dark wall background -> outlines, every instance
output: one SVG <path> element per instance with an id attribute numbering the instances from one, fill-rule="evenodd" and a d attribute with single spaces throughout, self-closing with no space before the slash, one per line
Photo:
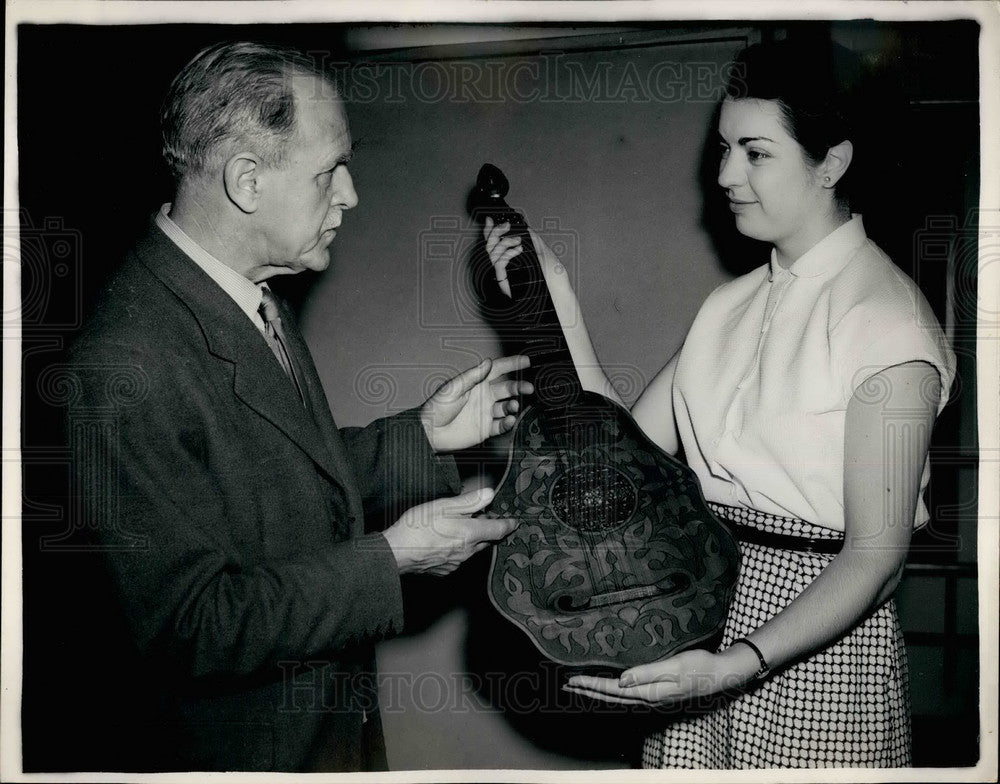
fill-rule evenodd
<path id="1" fill-rule="evenodd" d="M 893 24 L 846 22 L 823 26 L 715 24 L 623 28 L 463 28 L 459 26 L 21 26 L 18 37 L 18 130 L 22 240 L 25 657 L 24 750 L 28 769 L 87 769 L 86 725 L 95 714 L 109 711 L 98 673 L 110 666 L 147 678 L 116 623 L 92 612 L 90 602 L 102 579 L 95 555 L 82 549 L 65 483 L 68 445 L 57 427 L 61 397 L 45 381 L 101 284 L 171 187 L 158 153 L 157 108 L 171 78 L 200 47 L 225 36 L 275 39 L 355 67 L 349 114 L 358 148 L 352 170 L 360 197 L 333 246 L 330 271 L 281 283 L 300 309 L 303 326 L 339 424 L 359 424 L 420 402 L 443 377 L 499 350 L 494 334 L 478 313 L 467 255 L 475 236 L 465 220 L 464 199 L 481 162 L 500 164 L 512 181 L 510 201 L 563 246 L 596 347 L 629 401 L 679 345 L 703 297 L 717 284 L 765 259 L 767 249 L 739 240 L 715 211 L 712 122 L 725 62 L 749 40 L 786 35 L 831 35 L 892 77 L 898 108 L 865 216 L 869 232 L 922 287 L 949 329 L 960 358 L 960 387 L 937 427 L 931 529 L 918 536 L 899 600 L 910 643 L 918 762 L 960 765 L 974 760 L 977 710 L 975 358 L 975 211 L 978 195 L 978 28 L 973 23 Z M 447 580 L 409 580 L 409 633 L 380 647 L 383 707 L 391 765 L 396 768 L 538 768 L 619 767 L 637 763 L 637 735 L 654 717 L 592 710 L 559 694 L 559 669 L 542 665 L 521 634 L 498 619 L 485 597 L 486 559 L 479 557 Z M 627 89 L 630 71 L 646 76 L 661 63 L 671 64 L 676 97 L 643 100 L 642 89 Z M 557 97 L 522 99 L 548 67 Z M 139 703 L 115 713 L 123 729 L 142 718 Z M 375 91 L 363 91 L 366 72 Z"/>

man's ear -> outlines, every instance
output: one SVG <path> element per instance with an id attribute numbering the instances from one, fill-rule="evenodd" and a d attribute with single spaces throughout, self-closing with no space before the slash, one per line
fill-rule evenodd
<path id="1" fill-rule="evenodd" d="M 261 162 L 259 158 L 251 153 L 242 152 L 234 155 L 227 160 L 224 170 L 224 183 L 227 195 L 231 201 L 245 213 L 253 213 L 258 209 L 260 200 L 260 186 Z"/>
<path id="2" fill-rule="evenodd" d="M 829 149 L 827 154 L 820 167 L 820 171 L 823 187 L 832 188 L 843 176 L 849 168 L 853 155 L 853 145 L 851 141 L 845 140 Z"/>

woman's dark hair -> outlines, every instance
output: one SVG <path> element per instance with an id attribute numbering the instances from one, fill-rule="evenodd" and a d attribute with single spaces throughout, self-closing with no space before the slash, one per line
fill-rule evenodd
<path id="1" fill-rule="evenodd" d="M 842 207 L 851 208 L 860 170 L 864 168 L 869 150 L 866 141 L 869 112 L 862 105 L 864 73 L 860 59 L 847 49 L 831 41 L 810 39 L 751 45 L 737 55 L 726 89 L 727 96 L 734 99 L 749 98 L 773 100 L 778 103 L 785 128 L 803 149 L 808 159 L 815 165 L 822 161 L 830 148 L 848 139 L 854 146 L 854 154 L 850 168 L 836 185 L 835 196 Z"/>

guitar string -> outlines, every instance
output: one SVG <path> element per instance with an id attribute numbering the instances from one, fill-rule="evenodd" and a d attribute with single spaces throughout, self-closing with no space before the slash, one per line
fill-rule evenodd
<path id="1" fill-rule="evenodd" d="M 633 586 L 627 585 L 627 576 L 641 574 L 625 540 L 614 536 L 600 535 L 598 531 L 590 530 L 595 521 L 591 520 L 588 528 L 580 533 L 589 575 L 594 588 L 593 592 L 608 593 L 621 591 Z M 578 479 L 574 484 L 576 488 L 575 495 L 578 502 L 581 490 L 578 486 L 581 480 L 598 483 L 593 489 L 597 496 L 606 500 L 605 516 L 617 521 L 620 516 L 613 478 L 608 472 L 591 472 Z M 521 282 L 517 281 L 516 268 L 508 274 L 515 274 L 512 282 L 512 295 L 515 291 L 513 286 L 517 285 L 519 301 L 526 301 L 520 289 L 537 288 L 539 297 L 545 297 L 548 289 L 538 284 L 540 268 L 537 264 L 537 256 L 531 246 L 526 253 L 525 272 L 534 273 L 536 278 Z M 561 337 L 561 328 L 558 334 L 548 338 L 526 338 L 524 342 L 540 344 L 557 343 L 551 350 L 531 352 L 533 364 L 538 358 L 555 358 L 575 372 L 571 359 L 566 360 L 568 349 L 551 338 Z M 551 413 L 547 418 L 569 433 L 572 417 L 566 409 L 556 413 Z M 545 316 L 554 317 L 556 312 L 549 296 L 545 308 L 529 310 L 533 322 L 541 322 Z M 599 423 L 595 423 L 597 441 L 602 437 Z M 624 567 L 616 570 L 611 562 L 612 557 Z M 526 331 L 535 324 L 522 324 L 521 328 Z M 595 567 L 601 579 L 595 581 L 594 574 Z M 583 437 L 581 444 L 589 443 L 589 437 Z M 583 452 L 579 446 L 574 446 L 575 452 Z M 616 579 L 616 574 L 621 575 L 621 579 Z M 585 495 L 588 488 L 582 490 Z"/>
<path id="2" fill-rule="evenodd" d="M 534 366 L 536 357 L 559 356 L 572 371 L 567 377 L 575 377 L 575 369 L 557 318 L 555 309 L 545 284 L 537 254 L 521 216 L 511 211 L 511 231 L 517 231 L 521 237 L 523 248 L 521 262 L 512 269 L 508 266 L 508 281 L 513 295 L 517 291 L 519 301 L 523 301 L 521 289 L 536 289 L 538 297 L 545 301 L 542 310 L 529 309 L 537 328 L 538 315 L 554 317 L 555 328 L 551 331 L 557 345 L 554 350 L 540 354 L 530 355 Z M 588 534 L 577 527 L 576 531 L 591 588 L 589 601 L 609 576 L 604 574 L 598 558 L 599 580 L 595 578 L 592 548 Z M 547 420 L 554 420 L 560 426 L 557 431 L 565 434 L 563 449 L 571 449 L 568 438 L 571 417 L 564 407 L 561 412 L 542 417 L 541 424 L 544 429 Z M 579 496 L 579 490 L 574 486 L 579 483 L 570 481 L 567 491 L 569 498 L 568 508 L 573 508 L 574 495 Z M 577 393 L 582 389 L 578 379 L 575 380 Z M 535 367 L 535 378 L 537 382 L 539 367 Z M 526 329 L 533 325 L 521 324 L 521 328 Z M 551 440 L 558 444 L 558 439 L 550 436 Z M 540 398 L 544 400 L 544 391 Z M 527 280 L 519 279 L 526 276 Z"/>

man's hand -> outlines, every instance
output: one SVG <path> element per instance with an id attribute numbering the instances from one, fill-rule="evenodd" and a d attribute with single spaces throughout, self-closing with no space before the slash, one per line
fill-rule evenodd
<path id="1" fill-rule="evenodd" d="M 420 418 L 432 449 L 438 453 L 455 451 L 473 446 L 490 437 L 502 434 L 513 428 L 520 405 L 517 396 L 531 393 L 534 387 L 528 382 L 519 382 L 503 378 L 506 374 L 529 367 L 529 359 L 523 356 L 511 356 L 493 361 L 489 359 L 449 380 L 436 391 L 421 409 Z"/>
<path id="2" fill-rule="evenodd" d="M 493 498 L 493 490 L 484 489 L 465 493 L 456 497 L 439 499 L 411 508 L 383 533 L 396 559 L 400 574 L 416 572 L 437 575 L 446 575 L 453 571 L 470 556 L 512 532 L 517 526 L 517 521 L 507 518 L 475 519 L 470 516 L 485 507 Z"/>

